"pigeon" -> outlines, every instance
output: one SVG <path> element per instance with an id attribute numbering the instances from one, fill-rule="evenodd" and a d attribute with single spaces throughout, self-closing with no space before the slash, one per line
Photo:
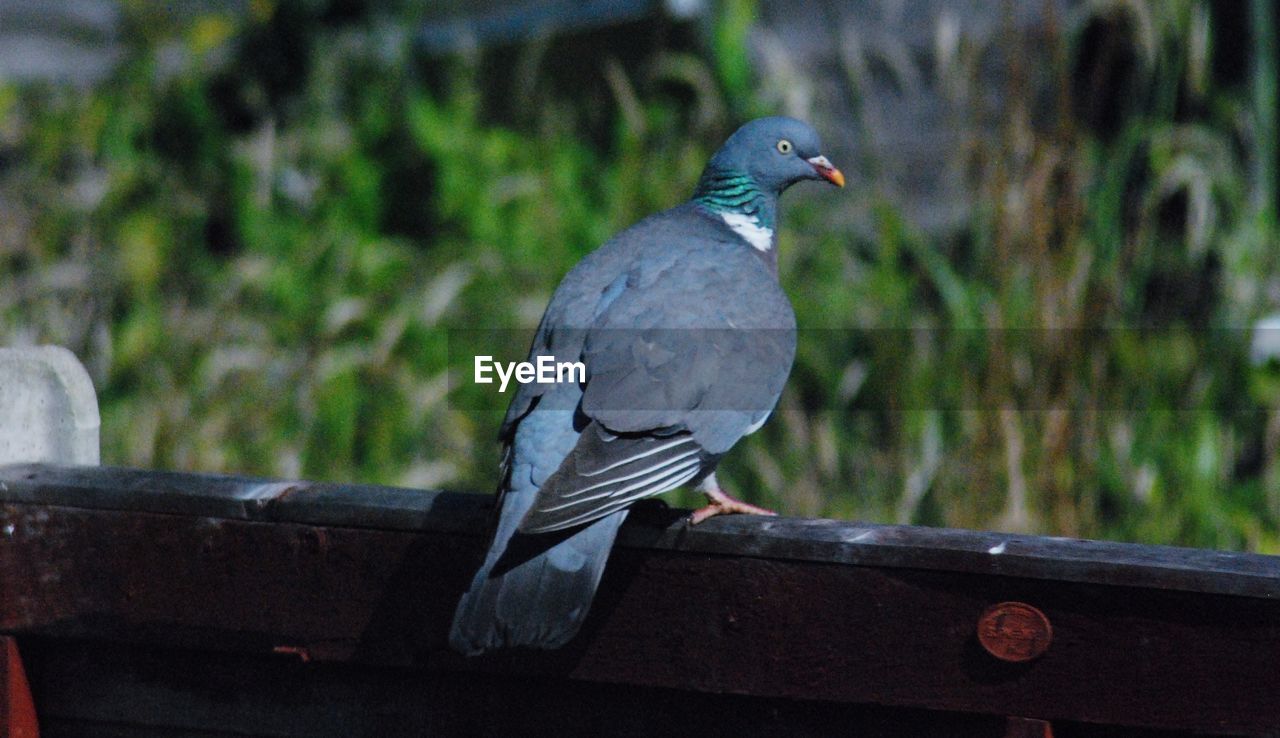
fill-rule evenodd
<path id="1" fill-rule="evenodd" d="M 808 124 L 788 117 L 766 117 L 746 123 L 711 157 L 689 201 L 640 221 L 583 258 L 556 288 L 533 339 L 528 360 L 578 361 L 585 366 L 585 379 L 519 385 L 499 430 L 503 451 L 494 536 L 488 554 L 458 604 L 449 636 L 450 647 L 468 656 L 513 647 L 556 649 L 576 636 L 587 616 L 617 533 L 634 502 L 684 486 L 697 486 L 710 503 L 692 514 L 693 525 L 721 513 L 775 514 L 727 495 L 715 479 L 716 463 L 743 437 L 758 430 L 773 411 L 791 368 L 796 348 L 796 317 L 778 281 L 775 241 L 780 193 L 801 180 L 821 180 L 843 187 L 844 177 L 820 151 L 819 137 Z"/>

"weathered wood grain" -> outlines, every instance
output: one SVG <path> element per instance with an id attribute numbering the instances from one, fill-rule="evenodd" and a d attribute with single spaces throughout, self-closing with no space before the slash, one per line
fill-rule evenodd
<path id="1" fill-rule="evenodd" d="M 1004 715 L 1052 721 L 1055 735 L 1120 735 L 1143 729 L 1206 735 L 1273 735 L 1280 732 L 1280 600 L 1276 596 L 1280 567 L 1273 557 L 967 532 L 796 520 L 719 518 L 692 529 L 671 512 L 650 506 L 634 517 L 610 563 L 592 614 L 581 636 L 559 652 L 502 654 L 469 661 L 447 650 L 444 639 L 454 605 L 485 547 L 486 497 L 390 489 L 119 470 L 11 467 L 0 469 L 0 627 L 37 646 L 28 663 L 39 705 L 58 704 L 63 675 L 43 657 L 82 642 L 91 653 L 127 645 L 162 661 L 175 653 L 202 653 L 202 660 L 275 665 L 310 690 L 327 676 L 353 686 L 370 673 L 409 683 L 545 685 L 603 694 L 672 692 L 694 702 L 741 694 L 774 705 L 803 704 L 820 716 L 867 708 L 878 715 L 973 716 L 979 731 L 929 734 L 1004 735 Z M 1014 665 L 991 658 L 976 641 L 976 623 L 988 605 L 1009 600 L 1031 603 L 1051 620 L 1054 639 L 1045 655 Z M 441 720 L 463 703 L 428 689 Z"/>
<path id="2" fill-rule="evenodd" d="M 635 515 L 618 540 L 625 547 L 820 562 L 938 570 L 1280 599 L 1280 557 L 1243 553 L 938 528 L 879 525 L 838 520 L 723 516 L 696 527 L 683 524 L 680 511 L 663 511 L 656 502 Z M 251 521 L 482 535 L 489 516 L 491 497 L 369 485 L 321 483 L 99 467 L 58 467 L 39 465 L 0 466 L 0 501 L 63 504 L 78 508 L 156 512 Z"/>

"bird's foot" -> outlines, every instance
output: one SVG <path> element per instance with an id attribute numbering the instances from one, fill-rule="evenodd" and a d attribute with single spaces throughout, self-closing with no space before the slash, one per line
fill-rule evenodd
<path id="1" fill-rule="evenodd" d="M 690 523 L 696 525 L 714 516 L 730 513 L 775 516 L 776 512 L 744 502 L 732 497 L 716 486 L 704 486 L 702 490 L 709 500 L 709 504 L 694 511 L 691 516 Z"/>

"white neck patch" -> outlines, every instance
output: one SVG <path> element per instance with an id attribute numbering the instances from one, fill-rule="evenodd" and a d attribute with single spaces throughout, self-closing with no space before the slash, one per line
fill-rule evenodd
<path id="1" fill-rule="evenodd" d="M 762 252 L 767 252 L 772 248 L 773 230 L 759 225 L 758 220 L 745 214 L 726 212 L 719 213 L 725 223 L 736 233 L 749 243 L 752 247 Z"/>

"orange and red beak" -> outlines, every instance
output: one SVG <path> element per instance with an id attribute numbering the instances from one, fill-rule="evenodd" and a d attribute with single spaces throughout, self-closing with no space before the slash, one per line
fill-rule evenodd
<path id="1" fill-rule="evenodd" d="M 845 183 L 844 175 L 835 167 L 831 163 L 825 156 L 819 155 L 806 160 L 822 178 L 839 187 L 843 187 Z"/>

